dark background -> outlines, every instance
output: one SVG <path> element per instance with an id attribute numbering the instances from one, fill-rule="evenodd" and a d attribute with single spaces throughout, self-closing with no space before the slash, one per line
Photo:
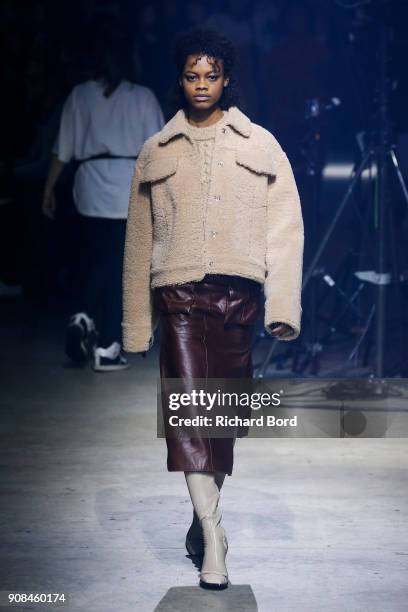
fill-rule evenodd
<path id="1" fill-rule="evenodd" d="M 406 174 L 408 151 L 407 98 L 407 5 L 406 1 L 294 0 L 175 1 L 135 2 L 129 0 L 106 2 L 88 1 L 16 3 L 2 0 L 0 7 L 1 138 L 0 143 L 0 280 L 3 289 L 19 286 L 25 299 L 63 298 L 75 292 L 75 271 L 78 264 L 76 242 L 76 213 L 71 196 L 72 171 L 67 167 L 57 188 L 58 207 L 56 221 L 50 221 L 41 214 L 41 196 L 63 103 L 73 86 L 89 77 L 89 39 L 94 21 L 104 15 L 127 34 L 138 83 L 151 87 L 161 104 L 167 121 L 171 116 L 170 95 L 176 76 L 171 54 L 176 34 L 198 24 L 216 26 L 236 44 L 241 108 L 251 119 L 275 133 L 292 162 L 301 195 L 306 227 L 305 264 L 306 269 L 346 190 L 352 165 L 361 159 L 360 143 L 376 145 L 379 139 L 379 76 L 382 57 L 387 75 L 385 98 L 388 107 L 390 143 L 396 144 L 402 171 Z M 320 262 L 322 268 L 336 279 L 343 291 L 352 292 L 355 287 L 354 271 L 375 269 L 378 246 L 376 184 L 368 180 L 368 170 L 347 206 Z M 386 256 L 399 281 L 389 294 L 387 316 L 399 339 L 403 338 L 408 289 L 407 207 L 395 176 L 390 172 L 386 203 L 392 212 L 388 225 Z M 323 328 L 342 301 L 321 281 L 315 281 Z M 347 312 L 342 321 L 346 333 L 363 322 L 375 295 L 370 287 L 358 305 L 359 317 Z M 313 121 L 304 117 L 308 99 L 317 99 L 322 110 L 335 96 L 342 102 L 337 108 L 323 112 Z M 309 172 L 313 160 L 324 169 L 322 182 L 315 183 Z M 390 42 L 382 56 L 379 42 L 386 27 L 390 33 Z M 305 294 L 304 322 L 307 333 L 309 297 Z"/>

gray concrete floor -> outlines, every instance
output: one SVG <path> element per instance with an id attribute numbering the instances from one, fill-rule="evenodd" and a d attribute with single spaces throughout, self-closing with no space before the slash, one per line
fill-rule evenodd
<path id="1" fill-rule="evenodd" d="M 406 439 L 246 439 L 237 441 L 234 475 L 226 480 L 221 497 L 230 548 L 227 558 L 232 588 L 216 594 L 197 588 L 198 572 L 184 550 L 184 539 L 192 514 L 183 474 L 166 472 L 165 441 L 156 438 L 155 390 L 158 373 L 157 344 L 146 360 L 132 354 L 130 371 L 98 375 L 91 370 L 70 368 L 63 353 L 64 319 L 58 301 L 43 305 L 14 298 L 1 303 L 2 324 L 1 363 L 1 543 L 0 591 L 66 593 L 68 600 L 65 610 L 95 612 L 173 610 L 239 610 L 323 612 L 406 611 L 408 598 L 408 456 Z M 18 609 L 49 610 L 52 606 L 31 605 Z"/>

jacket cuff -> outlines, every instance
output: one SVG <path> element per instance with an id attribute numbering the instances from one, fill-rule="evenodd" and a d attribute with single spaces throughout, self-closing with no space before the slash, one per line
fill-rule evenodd
<path id="1" fill-rule="evenodd" d="M 284 317 L 277 317 L 267 323 L 265 321 L 265 329 L 269 335 L 276 339 L 280 341 L 288 341 L 296 339 L 300 333 L 300 329 L 299 325 L 296 325 L 293 321 L 289 320 Z M 272 329 L 271 331 L 270 326 L 274 323 L 278 323 L 278 322 L 287 324 L 292 328 L 292 332 L 280 337 L 272 334 Z"/>
<path id="2" fill-rule="evenodd" d="M 301 326 L 300 322 L 302 314 L 302 309 L 300 305 L 298 307 L 291 305 L 283 304 L 285 303 L 279 304 L 275 298 L 272 303 L 268 304 L 268 300 L 266 301 L 265 308 L 265 319 L 264 323 L 265 329 L 272 337 L 272 330 L 268 327 L 274 323 L 285 323 L 292 328 L 292 333 L 284 337 L 273 336 L 273 337 L 283 341 L 294 340 L 299 336 Z"/>
<path id="3" fill-rule="evenodd" d="M 148 351 L 154 345 L 154 334 L 151 327 L 142 328 L 139 326 L 126 324 L 122 322 L 123 336 L 123 347 L 126 352 L 133 352 L 135 353 Z"/>

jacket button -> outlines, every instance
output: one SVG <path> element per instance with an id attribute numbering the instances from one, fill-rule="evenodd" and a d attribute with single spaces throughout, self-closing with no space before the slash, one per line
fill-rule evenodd
<path id="1" fill-rule="evenodd" d="M 214 199 L 218 201 L 221 200 L 221 196 L 219 195 L 214 195 Z"/>
<path id="2" fill-rule="evenodd" d="M 210 267 L 211 266 L 212 266 L 214 262 L 212 260 L 208 262 Z"/>
<path id="3" fill-rule="evenodd" d="M 223 166 L 224 164 L 224 162 L 223 161 L 219 161 L 218 164 L 219 166 Z"/>
<path id="4" fill-rule="evenodd" d="M 217 235 L 219 233 L 216 231 L 212 231 L 211 234 L 214 239 Z"/>

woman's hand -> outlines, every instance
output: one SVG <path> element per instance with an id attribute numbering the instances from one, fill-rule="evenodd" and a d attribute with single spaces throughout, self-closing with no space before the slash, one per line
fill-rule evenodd
<path id="1" fill-rule="evenodd" d="M 42 203 L 42 213 L 52 220 L 55 218 L 56 204 L 55 192 L 54 190 L 59 177 L 65 165 L 65 162 L 60 161 L 56 155 L 52 154 L 49 168 L 47 178 L 45 183 L 44 192 Z"/>
<path id="2" fill-rule="evenodd" d="M 43 197 L 42 206 L 42 213 L 53 221 L 55 217 L 56 203 L 55 193 L 53 189 L 50 193 L 45 192 Z"/>
<path id="3" fill-rule="evenodd" d="M 270 325 L 271 335 L 275 337 L 285 337 L 293 333 L 293 328 L 287 324 L 281 322 L 277 322 Z"/>

